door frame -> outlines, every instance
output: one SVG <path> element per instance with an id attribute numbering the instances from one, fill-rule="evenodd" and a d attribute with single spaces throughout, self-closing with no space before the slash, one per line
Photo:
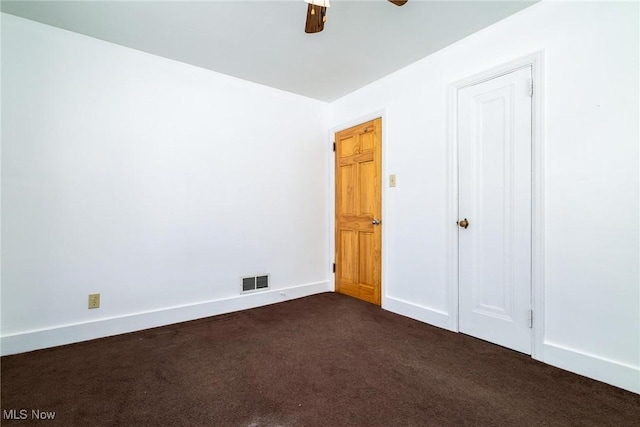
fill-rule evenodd
<path id="1" fill-rule="evenodd" d="M 386 302 L 386 253 L 385 244 L 387 233 L 385 224 L 385 220 L 387 212 L 385 201 L 387 188 L 385 184 L 385 179 L 387 171 L 386 160 L 386 144 L 385 144 L 387 132 L 386 109 L 382 109 L 366 114 L 331 127 L 328 131 L 328 162 L 329 190 L 327 198 L 329 231 L 328 258 L 329 261 L 327 267 L 331 278 L 329 282 L 331 291 L 335 292 L 335 275 L 332 270 L 332 265 L 335 261 L 336 246 L 335 235 L 336 228 L 335 219 L 335 200 L 336 196 L 335 185 L 335 158 L 333 150 L 333 144 L 335 140 L 335 133 L 378 118 L 381 118 L 381 142 L 382 146 L 381 153 L 381 228 L 381 276 L 380 280 L 381 292 L 381 308 L 385 308 Z"/>
<path id="2" fill-rule="evenodd" d="M 448 266 L 449 281 L 448 286 L 449 329 L 459 333 L 459 296 L 458 259 L 459 249 L 457 220 L 459 220 L 458 175 L 458 136 L 457 103 L 458 91 L 465 87 L 481 83 L 525 67 L 531 66 L 533 83 L 532 112 L 532 133 L 531 137 L 532 151 L 532 205 L 531 300 L 533 317 L 531 357 L 543 361 L 544 325 L 544 243 L 545 239 L 544 228 L 544 174 L 545 170 L 544 157 L 544 117 L 543 112 L 544 98 L 544 63 L 545 51 L 541 50 L 507 63 L 497 66 L 451 84 L 448 89 L 449 105 L 448 169 L 449 167 L 447 192 L 449 196 L 447 238 L 449 243 Z"/>

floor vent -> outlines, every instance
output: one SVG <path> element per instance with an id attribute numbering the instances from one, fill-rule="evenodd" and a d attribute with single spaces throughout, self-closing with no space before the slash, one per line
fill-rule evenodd
<path id="1" fill-rule="evenodd" d="M 268 274 L 264 275 L 247 277 L 242 278 L 241 292 L 244 293 L 248 292 L 264 290 L 269 288 L 269 275 Z"/>

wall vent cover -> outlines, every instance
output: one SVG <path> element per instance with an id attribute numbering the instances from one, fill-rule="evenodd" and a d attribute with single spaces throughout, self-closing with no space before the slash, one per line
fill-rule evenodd
<path id="1" fill-rule="evenodd" d="M 241 293 L 244 293 L 264 290 L 269 288 L 269 274 L 263 275 L 246 277 L 242 277 L 241 289 Z"/>

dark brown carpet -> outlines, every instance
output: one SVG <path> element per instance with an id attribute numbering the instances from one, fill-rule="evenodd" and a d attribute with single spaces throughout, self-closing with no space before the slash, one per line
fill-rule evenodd
<path id="1" fill-rule="evenodd" d="M 338 294 L 326 293 L 265 307 L 77 344 L 2 358 L 2 412 L 27 409 L 27 420 L 3 420 L 3 425 L 123 426 L 465 426 L 539 426 L 543 425 L 640 426 L 640 396 L 534 361 L 529 357 L 470 337 L 443 330 L 381 310 L 375 306 Z M 33 410 L 56 411 L 54 422 L 31 419 Z"/>

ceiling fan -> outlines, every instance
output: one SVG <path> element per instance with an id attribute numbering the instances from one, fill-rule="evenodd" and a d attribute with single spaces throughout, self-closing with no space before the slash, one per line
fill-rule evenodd
<path id="1" fill-rule="evenodd" d="M 317 33 L 322 31 L 324 27 L 324 23 L 326 22 L 326 10 L 330 5 L 330 0 L 304 0 L 308 4 L 305 29 L 305 33 Z M 409 0 L 387 0 L 397 6 L 402 6 Z"/>

